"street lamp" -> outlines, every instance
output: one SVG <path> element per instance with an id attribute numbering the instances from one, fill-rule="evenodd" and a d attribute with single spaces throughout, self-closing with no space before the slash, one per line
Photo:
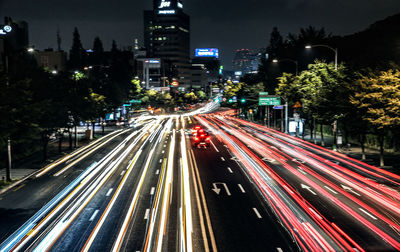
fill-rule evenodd
<path id="1" fill-rule="evenodd" d="M 272 62 L 275 63 L 283 62 L 285 61 L 294 63 L 296 67 L 296 72 L 295 70 L 296 77 L 298 74 L 298 61 L 292 59 L 287 58 L 279 60 L 274 58 Z M 287 99 L 288 98 L 284 97 L 285 101 L 285 133 L 288 133 L 288 104 Z"/>
<path id="2" fill-rule="evenodd" d="M 327 48 L 331 50 L 335 53 L 335 69 L 337 72 L 338 68 L 338 49 L 327 45 L 306 45 L 305 47 L 306 49 L 310 49 L 316 47 L 323 47 Z"/>
<path id="3" fill-rule="evenodd" d="M 31 47 L 26 50 L 30 53 L 33 53 L 35 51 L 34 48 Z"/>
<path id="4" fill-rule="evenodd" d="M 323 47 L 327 48 L 331 50 L 335 53 L 335 71 L 339 70 L 338 69 L 338 49 L 327 45 L 306 45 L 305 47 L 306 49 L 310 49 L 314 47 Z M 334 124 L 333 132 L 334 136 L 333 150 L 336 151 L 337 151 L 337 119 L 335 119 Z"/>

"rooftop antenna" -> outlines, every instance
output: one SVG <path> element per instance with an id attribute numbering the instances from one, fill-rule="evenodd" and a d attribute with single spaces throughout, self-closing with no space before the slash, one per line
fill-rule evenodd
<path id="1" fill-rule="evenodd" d="M 58 51 L 61 51 L 61 45 L 62 39 L 61 41 L 59 26 L 57 29 L 57 43 L 58 49 L 57 47 Z"/>

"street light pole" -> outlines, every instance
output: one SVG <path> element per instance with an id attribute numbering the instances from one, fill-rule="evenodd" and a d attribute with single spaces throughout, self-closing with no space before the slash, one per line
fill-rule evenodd
<path id="1" fill-rule="evenodd" d="M 316 47 L 322 47 L 327 48 L 331 50 L 335 53 L 335 61 L 334 59 L 335 67 L 336 72 L 338 69 L 338 49 L 327 45 L 323 45 L 317 44 L 319 45 L 306 45 L 305 47 L 306 49 L 310 49 Z"/>
<path id="2" fill-rule="evenodd" d="M 327 48 L 331 50 L 335 53 L 335 57 L 334 61 L 335 67 L 335 71 L 339 70 L 338 69 L 338 49 L 327 45 L 309 45 L 305 46 L 306 49 L 310 49 L 314 47 L 322 47 Z M 337 120 L 336 118 L 334 122 L 333 133 L 334 137 L 333 141 L 333 150 L 336 151 L 337 151 Z"/>
<path id="3" fill-rule="evenodd" d="M 298 61 L 292 59 L 286 58 L 282 59 L 279 59 L 281 60 L 275 59 L 271 62 L 276 63 L 277 63 L 286 61 L 294 63 L 296 68 L 295 71 L 295 75 L 298 76 Z M 287 98 L 285 98 L 285 106 L 284 104 L 285 110 L 285 129 L 284 133 L 288 134 L 288 105 Z"/>

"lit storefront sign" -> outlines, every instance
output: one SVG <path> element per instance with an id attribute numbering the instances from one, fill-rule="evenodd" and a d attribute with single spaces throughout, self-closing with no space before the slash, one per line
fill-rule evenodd
<path id="1" fill-rule="evenodd" d="M 198 57 L 212 57 L 219 58 L 219 50 L 215 48 L 199 48 L 195 49 L 195 56 Z"/>
<path id="2" fill-rule="evenodd" d="M 177 12 L 174 10 L 160 10 L 159 9 L 158 14 L 174 14 Z"/>

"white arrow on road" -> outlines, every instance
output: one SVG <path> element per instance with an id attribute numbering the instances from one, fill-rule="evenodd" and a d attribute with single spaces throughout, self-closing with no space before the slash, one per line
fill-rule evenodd
<path id="1" fill-rule="evenodd" d="M 352 193 L 358 196 L 362 196 L 356 192 L 350 187 L 345 185 L 341 185 L 343 189 Z"/>
<path id="2" fill-rule="evenodd" d="M 218 196 L 219 194 L 221 190 L 221 188 L 220 190 L 217 186 L 217 184 L 222 184 L 224 188 L 225 189 L 228 196 L 231 196 L 231 194 L 226 184 L 225 183 L 217 182 L 215 183 L 213 183 L 213 187 L 212 189 Z"/>
<path id="3" fill-rule="evenodd" d="M 318 195 L 313 191 L 312 192 L 311 187 L 307 185 L 301 184 L 301 186 L 303 189 L 307 189 L 309 191 L 314 195 Z"/>

